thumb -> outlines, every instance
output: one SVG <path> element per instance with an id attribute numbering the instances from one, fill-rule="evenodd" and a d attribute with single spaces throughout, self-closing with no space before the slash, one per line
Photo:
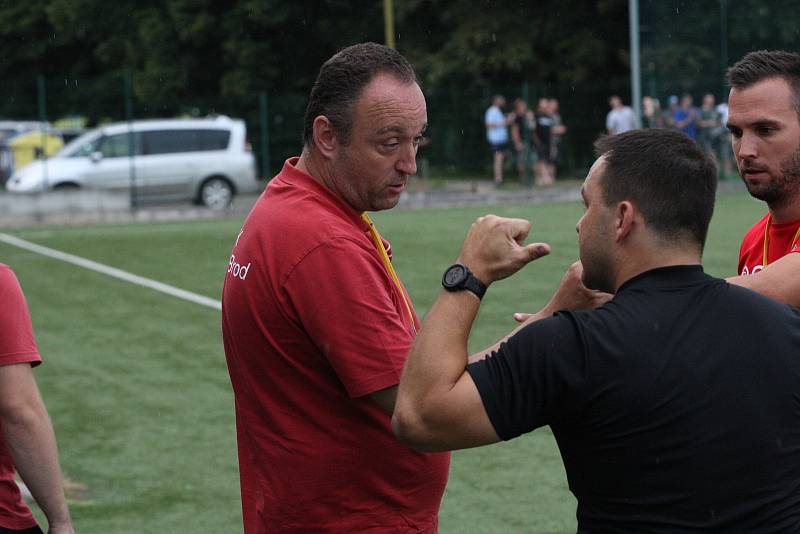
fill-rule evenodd
<path id="1" fill-rule="evenodd" d="M 527 263 L 549 254 L 551 250 L 549 245 L 545 243 L 532 243 L 521 247 L 524 255 L 524 259 L 525 263 Z"/>

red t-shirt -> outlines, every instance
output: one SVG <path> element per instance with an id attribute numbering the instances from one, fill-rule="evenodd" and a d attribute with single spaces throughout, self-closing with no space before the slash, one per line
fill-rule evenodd
<path id="1" fill-rule="evenodd" d="M 764 243 L 765 227 L 770 216 L 768 212 L 764 217 L 751 227 L 742 240 L 738 270 L 740 275 L 754 274 L 763 269 Z M 769 226 L 768 247 L 768 266 L 787 254 L 800 251 L 799 245 L 795 238 L 800 227 L 800 220 L 783 223 L 777 223 L 771 222 Z"/>
<path id="2" fill-rule="evenodd" d="M 26 363 L 37 365 L 41 360 L 34 338 L 27 304 L 18 281 L 12 270 L 0 262 L 0 366 L 13 364 Z M 37 524 L 27 505 L 23 501 L 14 478 L 15 469 L 0 427 L 0 527 L 18 530 L 31 528 Z"/>
<path id="3" fill-rule="evenodd" d="M 296 158 L 288 160 L 279 175 L 272 180 L 245 221 L 229 258 L 222 299 L 222 323 L 224 346 L 235 397 L 240 470 L 245 530 L 247 534 L 287 530 L 357 532 L 436 532 L 439 505 L 448 475 L 450 453 L 420 454 L 395 440 L 389 418 L 368 395 L 397 384 L 420 320 L 410 318 L 400 294 L 381 261 L 380 256 L 360 215 L 317 181 L 295 168 Z"/>

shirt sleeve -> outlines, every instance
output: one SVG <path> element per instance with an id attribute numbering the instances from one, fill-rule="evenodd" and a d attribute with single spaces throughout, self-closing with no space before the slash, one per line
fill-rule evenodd
<path id="1" fill-rule="evenodd" d="M 612 129 L 613 124 L 612 119 L 612 112 L 610 112 L 607 114 L 606 121 L 606 129 Z"/>
<path id="2" fill-rule="evenodd" d="M 28 307 L 20 285 L 13 271 L 5 266 L 0 266 L 0 319 L 0 365 L 7 365 L 19 363 L 28 363 L 39 364 L 41 360 L 34 337 Z"/>
<path id="3" fill-rule="evenodd" d="M 359 397 L 396 385 L 399 381 L 400 375 L 414 336 L 414 328 L 407 311 L 376 253 L 347 238 L 338 238 L 316 247 L 297 264 L 284 285 L 284 289 L 302 322 L 302 326 L 313 342 L 328 360 L 351 397 Z"/>
<path id="4" fill-rule="evenodd" d="M 554 316 L 534 323 L 523 329 L 502 344 L 497 352 L 483 360 L 469 365 L 468 370 L 476 385 L 487 413 L 499 437 L 505 441 L 545 425 L 550 424 L 579 410 L 584 404 L 588 370 L 588 363 L 577 327 L 571 315 L 560 313 Z"/>

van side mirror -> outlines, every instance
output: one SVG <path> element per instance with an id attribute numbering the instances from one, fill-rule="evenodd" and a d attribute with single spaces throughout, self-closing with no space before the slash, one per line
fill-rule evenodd
<path id="1" fill-rule="evenodd" d="M 103 155 L 101 151 L 96 151 L 92 153 L 91 152 L 90 159 L 93 163 L 97 163 L 103 159 Z"/>

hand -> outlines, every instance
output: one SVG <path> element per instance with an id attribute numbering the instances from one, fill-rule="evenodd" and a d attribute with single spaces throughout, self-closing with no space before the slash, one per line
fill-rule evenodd
<path id="1" fill-rule="evenodd" d="M 488 285 L 495 281 L 511 276 L 528 263 L 550 253 L 550 246 L 544 243 L 523 244 L 530 230 L 530 223 L 523 219 L 514 219 L 487 215 L 478 219 L 473 223 L 463 244 L 458 261 L 468 267 L 478 279 Z"/>
<path id="2" fill-rule="evenodd" d="M 569 310 L 592 309 L 600 306 L 613 298 L 611 294 L 600 291 L 589 289 L 582 282 L 583 267 L 581 262 L 577 261 L 568 268 L 561 281 L 554 295 L 540 313 L 544 316 L 549 316 L 560 310 Z M 520 313 L 514 313 L 514 319 L 519 322 L 523 322 L 530 318 L 532 314 Z"/>

